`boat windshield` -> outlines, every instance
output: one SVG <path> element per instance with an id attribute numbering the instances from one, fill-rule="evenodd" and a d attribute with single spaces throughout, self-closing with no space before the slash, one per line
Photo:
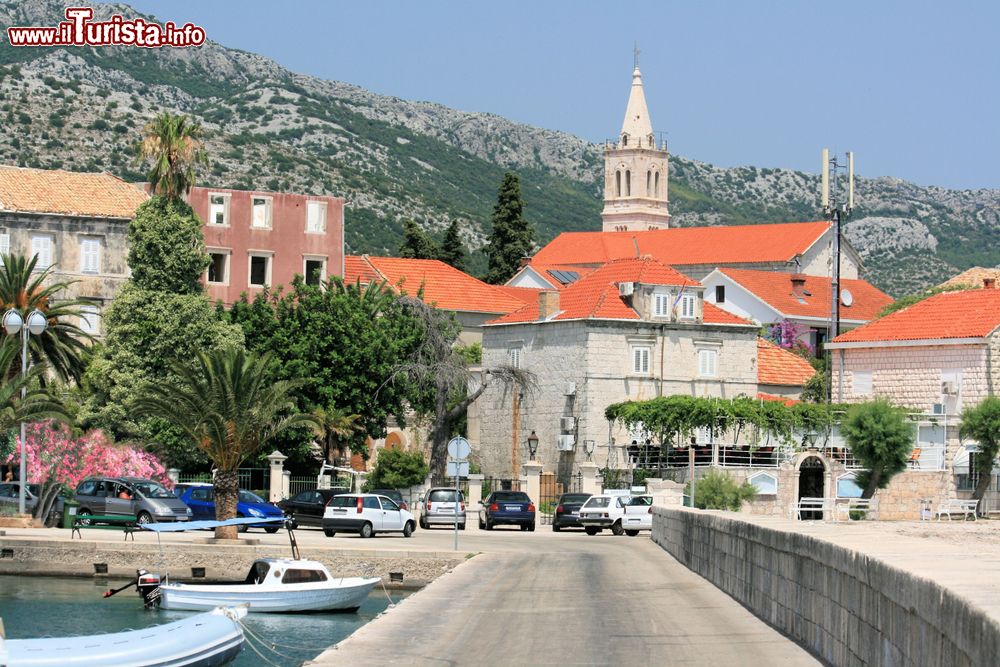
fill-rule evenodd
<path id="1" fill-rule="evenodd" d="M 175 494 L 158 483 L 151 481 L 141 481 L 143 482 L 132 483 L 136 490 L 144 497 L 153 499 L 162 498 L 175 498 Z"/>
<path id="2" fill-rule="evenodd" d="M 265 500 L 253 493 L 245 490 L 239 490 L 239 502 L 254 504 L 267 504 Z"/>

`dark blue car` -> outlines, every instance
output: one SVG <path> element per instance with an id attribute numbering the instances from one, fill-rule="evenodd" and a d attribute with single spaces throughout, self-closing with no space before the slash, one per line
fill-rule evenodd
<path id="1" fill-rule="evenodd" d="M 479 527 L 491 531 L 495 525 L 517 525 L 524 531 L 534 531 L 536 508 L 526 493 L 517 491 L 494 491 L 483 501 L 479 519 Z"/>
<path id="2" fill-rule="evenodd" d="M 214 487 L 210 484 L 193 483 L 176 485 L 175 492 L 180 498 L 192 511 L 192 520 L 216 520 L 216 511 L 214 499 Z M 243 518 L 279 518 L 284 516 L 282 510 L 251 492 L 240 489 L 237 506 L 237 516 Z M 240 525 L 238 531 L 244 532 L 250 527 L 259 527 L 270 533 L 276 533 L 281 527 L 280 523 Z"/>

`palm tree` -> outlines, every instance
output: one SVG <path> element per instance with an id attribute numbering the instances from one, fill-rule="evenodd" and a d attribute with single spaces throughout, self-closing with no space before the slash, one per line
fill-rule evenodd
<path id="1" fill-rule="evenodd" d="M 216 515 L 219 520 L 235 518 L 238 492 L 238 468 L 245 459 L 258 451 L 277 435 L 293 427 L 317 425 L 314 416 L 295 412 L 292 394 L 298 383 L 293 381 L 274 380 L 271 373 L 272 359 L 270 355 L 247 354 L 243 349 L 217 349 L 208 354 L 200 353 L 193 366 L 175 365 L 178 381 L 176 385 L 148 385 L 134 406 L 141 415 L 160 418 L 181 428 L 210 459 L 216 468 L 215 483 Z M 216 528 L 216 538 L 236 539 L 236 526 Z"/>
<path id="2" fill-rule="evenodd" d="M 79 299 L 58 300 L 57 295 L 72 286 L 71 282 L 50 282 L 53 269 L 49 267 L 42 271 L 36 271 L 37 255 L 29 259 L 21 255 L 4 254 L 0 271 L 0 311 L 5 312 L 10 309 L 16 309 L 25 316 L 34 309 L 40 310 L 48 319 L 48 326 L 42 335 L 29 337 L 29 361 L 34 364 L 45 363 L 62 379 L 79 381 L 85 368 L 84 358 L 88 343 L 94 339 L 72 322 L 77 321 L 83 314 L 80 306 L 87 302 Z M 13 364 L 9 370 L 13 373 L 19 373 L 19 364 Z M 20 356 L 20 346 L 16 345 L 17 360 Z"/>
<path id="3" fill-rule="evenodd" d="M 187 116 L 171 114 L 168 110 L 158 115 L 145 126 L 143 139 L 136 146 L 137 157 L 140 162 L 149 160 L 153 163 L 147 177 L 156 193 L 175 199 L 189 192 L 195 182 L 195 166 L 207 164 L 207 156 L 201 140 L 202 130 L 200 124 L 189 120 Z"/>
<path id="4" fill-rule="evenodd" d="M 362 417 L 357 414 L 348 414 L 345 410 L 332 407 L 318 408 L 314 413 L 324 437 L 324 444 L 323 453 L 325 461 L 335 464 L 337 456 L 343 455 L 345 449 L 344 445 L 348 443 L 353 436 L 363 431 L 365 427 L 357 421 Z"/>

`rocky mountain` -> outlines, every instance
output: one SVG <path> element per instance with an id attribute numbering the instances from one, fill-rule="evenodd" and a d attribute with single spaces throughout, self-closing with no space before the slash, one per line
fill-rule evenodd
<path id="1" fill-rule="evenodd" d="M 0 51 L 0 163 L 80 170 L 107 170 L 128 179 L 142 179 L 131 150 L 144 123 L 162 108 L 192 115 L 205 126 L 211 165 L 199 182 L 215 186 L 332 193 L 348 199 L 346 240 L 352 252 L 391 253 L 399 246 L 403 218 L 412 218 L 437 235 L 453 220 L 458 220 L 470 250 L 481 247 L 503 171 L 516 170 L 522 179 L 527 214 L 543 243 L 561 231 L 600 228 L 602 147 L 561 132 L 518 124 L 492 114 L 462 112 L 435 104 L 377 95 L 357 86 L 293 73 L 265 58 L 210 42 L 198 49 L 80 48 L 13 48 L 3 40 Z M 1000 190 L 957 191 L 916 185 L 896 179 L 857 179 L 857 207 L 845 232 L 866 261 L 869 279 L 891 293 L 899 295 L 939 281 L 971 265 L 999 265 Z M 818 177 L 790 170 L 747 167 L 724 169 L 676 155 L 671 157 L 670 206 L 677 225 L 736 224 L 817 219 Z M 54 25 L 63 17 L 64 3 L 53 0 L 0 1 L 0 25 Z M 126 5 L 95 5 L 96 18 L 139 15 Z"/>

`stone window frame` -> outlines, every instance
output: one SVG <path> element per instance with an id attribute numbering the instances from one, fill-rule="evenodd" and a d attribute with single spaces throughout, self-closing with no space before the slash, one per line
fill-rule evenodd
<path id="1" fill-rule="evenodd" d="M 274 251 L 258 250 L 250 250 L 247 254 L 248 259 L 247 268 L 247 287 L 261 289 L 273 285 L 273 275 L 272 277 L 274 258 Z M 263 284 L 251 283 L 253 260 L 255 258 L 262 258 L 266 259 L 265 280 Z"/>
<path id="2" fill-rule="evenodd" d="M 318 261 L 322 263 L 320 274 L 319 284 L 322 284 L 328 275 L 328 256 L 324 255 L 304 254 L 303 257 L 303 279 L 308 285 L 309 275 L 307 269 L 308 263 Z"/>
<path id="3" fill-rule="evenodd" d="M 257 230 L 269 230 L 273 229 L 273 197 L 264 195 L 251 194 L 250 199 L 250 228 Z M 254 218 L 255 200 L 263 200 L 265 205 L 265 225 L 254 225 Z"/>
<path id="4" fill-rule="evenodd" d="M 87 303 L 81 304 L 80 309 L 79 321 L 78 325 L 81 330 L 91 335 L 100 335 L 102 315 L 98 303 Z"/>
<path id="5" fill-rule="evenodd" d="M 327 234 L 328 208 L 329 210 L 328 202 L 316 199 L 308 199 L 306 202 L 306 214 L 305 233 L 310 234 Z M 320 215 L 320 224 L 319 228 L 311 228 L 309 212 L 311 206 L 319 207 Z"/>
<path id="6" fill-rule="evenodd" d="M 204 275 L 205 283 L 208 285 L 229 286 L 231 281 L 232 259 L 232 249 L 226 248 L 206 247 L 206 253 L 210 255 L 226 255 L 223 281 L 209 281 L 209 270 L 207 267 Z"/>
<path id="7" fill-rule="evenodd" d="M 208 204 L 209 208 L 208 215 L 208 224 L 212 227 L 230 227 L 231 193 L 215 192 L 208 192 Z M 221 197 L 223 200 L 223 222 L 219 223 L 215 222 L 215 217 L 213 214 L 213 206 L 217 206 L 212 200 L 216 197 Z"/>
<path id="8" fill-rule="evenodd" d="M 761 471 L 752 474 L 747 478 L 747 482 L 756 488 L 758 496 L 776 496 L 778 492 L 780 482 L 777 474 L 765 471 Z M 755 479 L 767 477 L 773 482 L 773 491 L 762 491 L 756 486 Z"/>
<path id="9" fill-rule="evenodd" d="M 663 292 L 654 292 L 652 296 L 653 304 L 652 310 L 654 318 L 663 319 L 669 318 L 671 314 L 671 294 Z M 661 303 L 664 307 L 661 311 L 660 307 Z"/>
<path id="10" fill-rule="evenodd" d="M 2 256 L 6 254 L 10 254 L 11 240 L 10 230 L 6 228 L 2 228 L 0 231 L 0 267 L 3 267 L 3 260 Z"/>
<path id="11" fill-rule="evenodd" d="M 104 243 L 103 237 L 95 235 L 79 235 L 78 240 L 80 267 L 80 273 L 88 275 L 99 275 L 102 271 Z M 96 253 L 96 267 L 89 271 L 86 264 L 84 248 L 88 243 L 96 243 L 97 250 Z"/>
<path id="12" fill-rule="evenodd" d="M 521 362 L 524 345 L 522 341 L 516 341 L 508 344 L 506 350 L 507 363 L 514 368 L 522 368 Z"/>
<path id="13" fill-rule="evenodd" d="M 683 320 L 697 320 L 697 295 L 693 294 L 682 294 L 679 298 L 679 312 L 678 319 Z M 690 314 L 687 313 L 689 305 L 690 307 Z"/>
<path id="14" fill-rule="evenodd" d="M 719 361 L 724 342 L 722 340 L 708 339 L 694 340 L 697 358 L 697 378 L 715 378 L 719 377 Z M 712 374 L 706 374 L 703 371 L 703 353 L 710 352 L 714 353 L 712 363 Z"/>
<path id="15" fill-rule="evenodd" d="M 29 257 L 33 257 L 39 254 L 36 250 L 35 245 L 36 240 L 45 239 L 48 243 L 48 254 L 46 263 L 38 262 L 35 267 L 35 271 L 42 271 L 51 266 L 56 265 L 55 256 L 55 238 L 53 234 L 41 232 L 31 234 L 29 241 L 30 245 L 30 253 Z"/>

